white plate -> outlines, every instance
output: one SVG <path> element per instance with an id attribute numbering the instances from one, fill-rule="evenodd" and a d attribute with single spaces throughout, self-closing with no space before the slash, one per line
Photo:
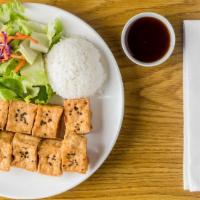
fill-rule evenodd
<path id="1" fill-rule="evenodd" d="M 0 172 L 0 196 L 16 199 L 32 199 L 48 197 L 68 190 L 76 186 L 85 180 L 95 172 L 103 163 L 111 151 L 116 141 L 121 127 L 124 109 L 124 95 L 122 79 L 116 62 L 109 48 L 103 40 L 92 28 L 79 18 L 66 11 L 46 5 L 29 3 L 24 5 L 27 7 L 27 16 L 31 19 L 44 23 L 48 23 L 52 19 L 56 17 L 60 17 L 64 25 L 66 34 L 71 34 L 80 35 L 86 38 L 95 44 L 101 51 L 105 58 L 105 62 L 108 73 L 108 79 L 105 85 L 105 89 L 102 95 L 99 95 L 91 98 L 91 104 L 93 115 L 93 132 L 88 135 L 88 149 L 90 164 L 88 172 L 84 175 L 73 173 L 66 173 L 60 177 L 50 177 L 41 175 L 37 173 L 33 173 L 18 169 L 13 168 L 10 172 L 6 173 Z"/>

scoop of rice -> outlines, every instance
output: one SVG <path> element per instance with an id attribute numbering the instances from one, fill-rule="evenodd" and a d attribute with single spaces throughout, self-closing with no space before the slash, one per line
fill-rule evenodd
<path id="1" fill-rule="evenodd" d="M 100 61 L 101 55 L 98 49 L 90 42 L 84 39 L 80 38 L 66 38 L 55 45 L 50 51 L 47 56 L 47 67 L 48 77 L 51 85 L 54 91 L 60 96 L 64 98 L 72 98 L 87 97 L 95 94 L 100 88 L 104 82 L 106 75 L 103 67 Z"/>

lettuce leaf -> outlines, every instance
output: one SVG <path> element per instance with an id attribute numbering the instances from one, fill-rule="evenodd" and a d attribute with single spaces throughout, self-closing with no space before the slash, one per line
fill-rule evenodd
<path id="1" fill-rule="evenodd" d="M 19 47 L 19 46 L 21 42 L 20 40 L 14 40 L 9 43 L 9 44 L 13 52 L 16 53 L 18 51 Z"/>
<path id="2" fill-rule="evenodd" d="M 23 15 L 25 10 L 25 9 L 22 4 L 19 0 L 14 0 L 10 2 L 5 4 L 0 5 L 0 22 L 3 23 L 1 30 L 6 32 L 9 35 L 14 35 L 18 32 L 25 34 L 29 34 L 31 33 L 31 29 L 29 25 L 28 27 L 28 19 Z"/>
<path id="3" fill-rule="evenodd" d="M 47 75 L 45 70 L 45 66 L 44 61 L 42 54 L 38 54 L 38 55 L 33 65 L 30 65 L 28 64 L 22 68 L 21 73 L 21 74 L 24 78 L 24 79 L 30 83 L 35 86 L 38 85 L 46 85 L 48 84 Z"/>
<path id="4" fill-rule="evenodd" d="M 28 25 L 33 31 L 38 33 L 42 33 L 46 34 L 47 32 L 47 25 L 34 21 L 30 21 L 29 20 Z"/>
<path id="5" fill-rule="evenodd" d="M 23 15 L 25 10 L 22 4 L 19 0 L 14 0 L 8 3 L 4 4 L 3 3 L 0 7 L 0 21 L 4 23 L 6 23 L 10 21 L 12 21 L 16 19 L 26 19 L 24 15 Z"/>
<path id="6" fill-rule="evenodd" d="M 57 17 L 54 21 L 49 23 L 48 25 L 47 36 L 49 40 L 50 46 L 50 48 L 55 44 L 62 38 L 63 32 L 63 26 L 61 20 L 58 18 Z"/>
<path id="7" fill-rule="evenodd" d="M 10 100 L 17 99 L 17 97 L 16 93 L 11 90 L 4 87 L 0 85 L 0 99 L 6 100 Z"/>
<path id="8" fill-rule="evenodd" d="M 44 59 L 42 55 L 43 54 L 39 54 L 36 59 L 33 65 L 27 65 L 21 70 L 21 74 L 23 78 L 22 82 L 27 94 L 28 94 L 24 99 L 25 101 L 29 102 L 31 101 L 40 104 L 44 104 L 48 102 L 52 96 L 53 94 L 53 92 L 49 84 L 48 83 L 47 75 L 45 69 Z"/>
<path id="9" fill-rule="evenodd" d="M 1 30 L 6 32 L 9 35 L 14 35 L 18 32 L 22 33 L 23 34 L 30 35 L 32 32 L 32 30 L 30 26 L 29 28 L 28 21 L 20 18 L 17 18 L 8 22 L 2 26 Z"/>
<path id="10" fill-rule="evenodd" d="M 6 75 L 4 76 L 9 76 L 10 74 L 16 66 L 18 62 L 16 59 L 10 59 L 10 60 L 4 63 L 0 64 L 0 74 L 1 76 Z"/>
<path id="11" fill-rule="evenodd" d="M 45 104 L 49 101 L 53 94 L 53 92 L 48 82 L 46 74 L 44 67 L 44 61 L 41 54 L 40 55 L 37 60 L 38 60 L 34 66 L 30 66 L 26 68 L 21 72 L 23 74 L 19 74 L 15 73 L 13 69 L 15 68 L 18 62 L 17 60 L 13 59 L 12 59 L 7 62 L 0 65 L 0 99 L 8 100 L 15 99 L 22 99 L 26 101 L 27 102 L 32 102 L 41 104 Z"/>
<path id="12" fill-rule="evenodd" d="M 25 93 L 27 94 L 24 98 L 25 101 L 29 103 L 30 102 L 32 101 L 33 103 L 34 101 L 33 99 L 38 96 L 39 90 L 41 90 L 37 87 L 33 87 L 29 82 L 25 81 L 23 81 L 22 84 L 24 88 Z"/>
<path id="13" fill-rule="evenodd" d="M 0 98 L 5 100 L 16 99 L 23 99 L 24 95 L 25 97 L 24 91 L 21 80 L 23 79 L 18 75 L 12 71 L 13 72 L 10 72 L 9 76 L 7 76 L 5 75 L 0 77 Z"/>
<path id="14" fill-rule="evenodd" d="M 36 86 L 39 88 L 39 92 L 37 96 L 34 98 L 33 99 L 34 102 L 40 104 L 44 104 L 49 101 L 53 94 L 53 92 L 50 86 L 48 85 L 44 86 Z"/>
<path id="15" fill-rule="evenodd" d="M 24 95 L 24 92 L 23 87 L 21 81 L 14 78 L 9 78 L 1 77 L 0 80 L 0 84 L 1 86 L 14 92 L 18 97 L 22 97 L 23 99 Z"/>
<path id="16" fill-rule="evenodd" d="M 0 77 L 0 99 L 8 100 L 15 99 L 21 99 L 26 101 L 27 102 L 32 102 L 40 104 L 45 104 L 49 101 L 53 94 L 53 92 L 50 86 L 51 85 L 33 85 L 29 82 L 25 80 L 23 76 L 22 77 L 17 75 L 13 76 L 5 77 Z"/>

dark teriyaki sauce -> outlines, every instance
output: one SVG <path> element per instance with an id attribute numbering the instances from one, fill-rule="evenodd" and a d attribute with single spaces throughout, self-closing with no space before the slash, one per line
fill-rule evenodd
<path id="1" fill-rule="evenodd" d="M 126 41 L 128 49 L 132 56 L 136 59 L 143 62 L 153 62 L 158 60 L 164 56 L 168 50 L 169 49 L 170 41 L 170 35 L 168 30 L 166 26 L 159 20 L 152 17 L 144 17 L 135 21 L 129 28 L 126 35 Z"/>

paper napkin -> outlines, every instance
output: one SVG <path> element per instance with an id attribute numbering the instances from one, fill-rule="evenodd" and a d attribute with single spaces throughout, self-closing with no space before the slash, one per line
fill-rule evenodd
<path id="1" fill-rule="evenodd" d="M 184 94 L 184 162 L 184 168 L 183 173 L 184 177 L 184 189 L 191 191 L 200 191 L 200 20 L 184 20 L 184 33 L 183 56 Z"/>

